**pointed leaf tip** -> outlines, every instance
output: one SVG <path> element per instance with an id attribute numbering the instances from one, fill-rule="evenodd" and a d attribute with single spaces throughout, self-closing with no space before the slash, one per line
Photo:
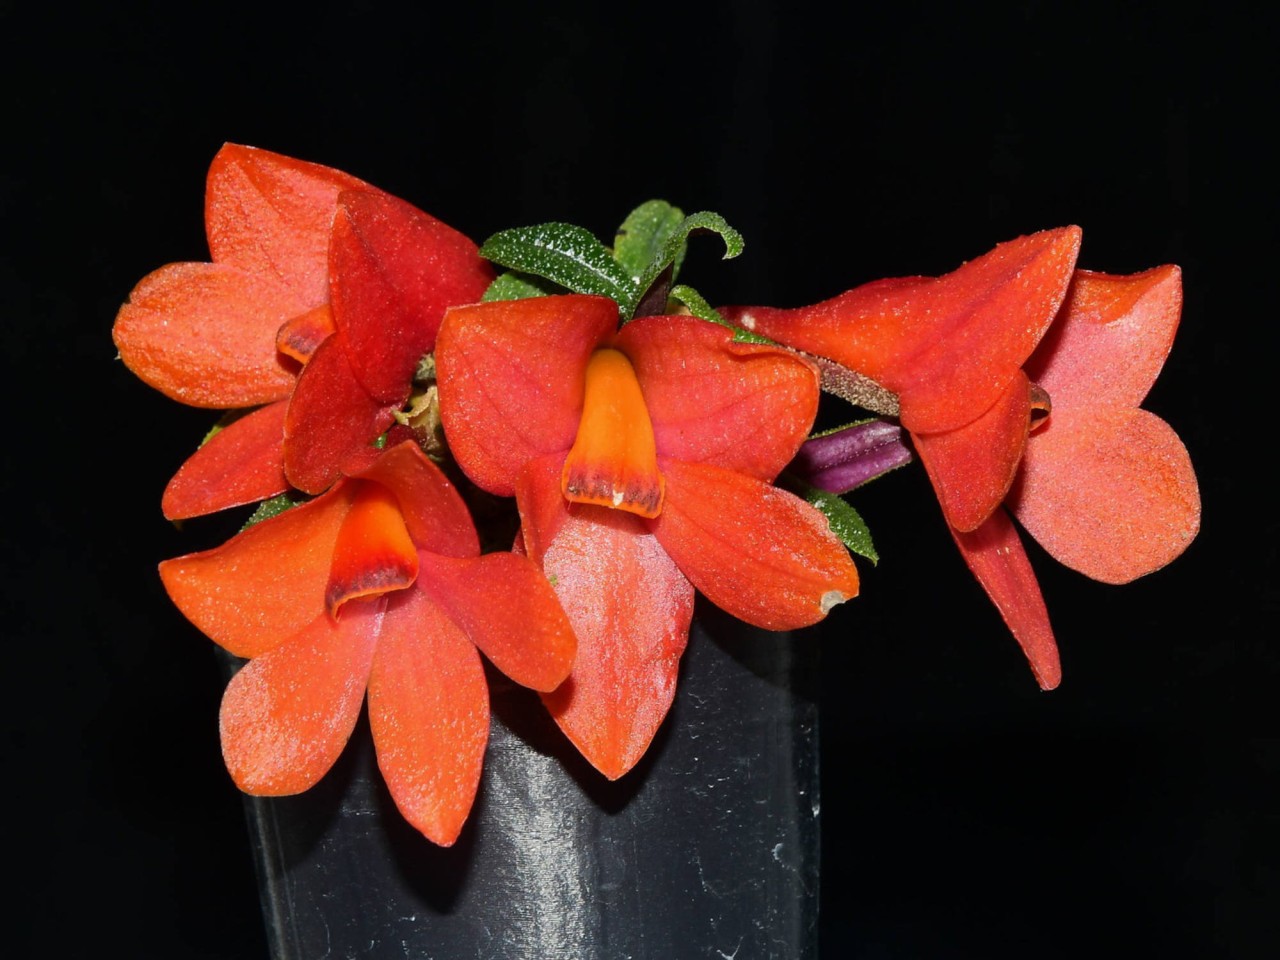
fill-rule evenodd
<path id="1" fill-rule="evenodd" d="M 608 297 L 628 316 L 638 302 L 642 291 L 604 245 L 584 228 L 561 222 L 550 222 L 533 226 L 504 230 L 489 237 L 480 247 L 480 255 L 504 267 L 549 280 L 571 291 Z"/>

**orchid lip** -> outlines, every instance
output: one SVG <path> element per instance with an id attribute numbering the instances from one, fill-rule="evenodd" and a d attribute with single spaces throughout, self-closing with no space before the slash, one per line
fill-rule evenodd
<path id="1" fill-rule="evenodd" d="M 562 493 L 569 502 L 597 505 L 621 510 L 651 519 L 661 514 L 666 484 L 657 464 L 653 428 L 636 373 L 627 357 L 617 349 L 605 348 L 594 351 L 586 369 L 583 409 L 576 438 L 566 459 L 561 476 Z"/>
<path id="2" fill-rule="evenodd" d="M 326 606 L 331 616 L 336 618 L 342 605 L 352 599 L 379 595 L 411 586 L 417 577 L 419 562 L 418 552 L 408 532 L 396 496 L 379 482 L 361 482 L 350 510 L 341 527 L 335 544 L 329 580 L 325 592 Z"/>

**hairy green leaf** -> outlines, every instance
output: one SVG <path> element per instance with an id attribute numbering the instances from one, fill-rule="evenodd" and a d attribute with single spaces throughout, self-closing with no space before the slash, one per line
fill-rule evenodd
<path id="1" fill-rule="evenodd" d="M 645 269 L 638 282 L 642 300 L 651 300 L 650 289 L 658 282 L 674 283 L 685 255 L 688 237 L 695 233 L 712 232 L 719 234 L 724 241 L 726 249 L 724 260 L 738 256 L 744 248 L 744 241 L 740 233 L 729 225 L 720 214 L 708 211 L 700 211 L 684 218 L 669 235 L 661 250 Z"/>
<path id="2" fill-rule="evenodd" d="M 272 518 L 301 503 L 306 502 L 309 498 L 299 492 L 293 491 L 283 493 L 259 503 L 256 509 L 241 528 L 241 532 L 259 523 Z"/>
<path id="3" fill-rule="evenodd" d="M 564 288 L 538 277 L 514 271 L 507 271 L 498 276 L 489 286 L 482 297 L 482 302 L 507 301 L 539 297 L 564 292 Z"/>
<path id="4" fill-rule="evenodd" d="M 613 257 L 609 250 L 585 229 L 571 224 L 552 222 L 533 226 L 505 230 L 491 236 L 480 248 L 480 255 L 507 268 L 544 278 L 575 292 L 606 296 L 616 301 L 624 315 L 630 316 L 640 298 L 640 291 L 626 271 Z"/>
<path id="5" fill-rule="evenodd" d="M 683 211 L 663 200 L 654 199 L 642 204 L 629 214 L 615 235 L 614 257 L 633 279 L 638 282 L 653 262 L 659 258 L 667 242 L 679 227 L 684 218 Z"/>
<path id="6" fill-rule="evenodd" d="M 686 217 L 668 240 L 667 247 L 674 253 L 675 248 L 694 233 L 714 232 L 722 236 L 726 249 L 723 259 L 731 259 L 740 255 L 744 250 L 745 242 L 741 234 L 727 223 L 720 214 L 710 211 L 700 211 Z"/>
<path id="7" fill-rule="evenodd" d="M 670 290 L 671 298 L 683 304 L 694 317 L 724 326 L 734 331 L 734 342 L 742 342 L 769 345 L 777 345 L 774 341 L 729 323 L 692 287 L 685 285 L 677 285 Z"/>
<path id="8" fill-rule="evenodd" d="M 879 558 L 873 544 L 870 532 L 860 515 L 850 504 L 841 497 L 807 485 L 800 495 L 826 516 L 831 529 L 851 552 L 868 560 L 873 564 L 878 564 Z"/>

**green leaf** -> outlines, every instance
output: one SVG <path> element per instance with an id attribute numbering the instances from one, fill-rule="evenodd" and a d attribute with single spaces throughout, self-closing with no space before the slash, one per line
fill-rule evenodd
<path id="1" fill-rule="evenodd" d="M 683 262 L 689 236 L 694 233 L 711 232 L 718 233 L 723 239 L 726 249 L 724 260 L 739 256 L 744 248 L 744 241 L 740 233 L 729 225 L 720 214 L 708 211 L 701 211 L 685 217 L 668 237 L 661 250 L 645 269 L 638 281 L 642 299 L 650 299 L 650 288 L 662 279 L 665 272 L 670 268 L 670 274 L 666 282 L 673 283 Z M 630 314 L 623 314 L 629 319 Z"/>
<path id="2" fill-rule="evenodd" d="M 639 301 L 641 292 L 623 267 L 614 259 L 609 250 L 585 229 L 571 224 L 552 222 L 533 226 L 505 230 L 491 236 L 480 248 L 481 256 L 508 268 L 547 279 L 572 291 L 610 297 L 618 303 L 623 314 L 628 317 Z"/>
<path id="3" fill-rule="evenodd" d="M 715 232 L 721 236 L 725 244 L 726 250 L 723 259 L 734 259 L 744 251 L 745 240 L 738 231 L 729 225 L 720 214 L 710 211 L 701 211 L 687 216 L 668 240 L 667 247 L 673 252 L 693 233 Z"/>
<path id="4" fill-rule="evenodd" d="M 841 497 L 813 487 L 805 487 L 800 495 L 826 516 L 831 529 L 850 551 L 868 560 L 873 564 L 878 564 L 879 557 L 873 545 L 870 531 L 857 511 Z"/>
<path id="5" fill-rule="evenodd" d="M 507 271 L 498 276 L 490 285 L 482 296 L 482 302 L 507 301 L 540 297 L 564 292 L 564 288 L 538 277 L 514 271 Z"/>
<path id="6" fill-rule="evenodd" d="M 718 324 L 734 331 L 734 342 L 743 342 L 777 346 L 774 341 L 729 323 L 693 288 L 686 285 L 677 285 L 670 290 L 670 297 L 687 307 L 692 315 L 706 321 Z"/>
<path id="7" fill-rule="evenodd" d="M 638 207 L 629 214 L 615 236 L 614 257 L 634 281 L 639 281 L 650 265 L 659 258 L 668 240 L 679 227 L 684 218 L 684 212 L 663 200 L 650 200 Z"/>
<path id="8" fill-rule="evenodd" d="M 684 305 L 692 315 L 700 319 L 718 324 L 733 329 L 707 301 L 692 287 L 685 285 L 675 285 L 670 292 L 670 297 Z"/>
<path id="9" fill-rule="evenodd" d="M 306 502 L 308 498 L 299 492 L 286 492 L 261 502 L 242 527 L 241 532 L 259 523 L 272 518 L 301 503 Z"/>

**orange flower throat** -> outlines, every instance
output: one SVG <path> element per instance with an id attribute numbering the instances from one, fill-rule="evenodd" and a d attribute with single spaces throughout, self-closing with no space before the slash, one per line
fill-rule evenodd
<path id="1" fill-rule="evenodd" d="M 634 368 L 624 354 L 613 348 L 595 350 L 586 368 L 583 410 L 577 435 L 563 468 L 561 480 L 562 493 L 569 502 L 592 504 L 623 510 L 650 519 L 660 515 L 666 486 L 657 464 L 653 428 Z"/>
<path id="2" fill-rule="evenodd" d="M 334 548 L 325 598 L 329 614 L 336 618 L 340 608 L 347 600 L 376 596 L 412 586 L 418 574 L 419 556 L 406 527 L 395 493 L 374 481 L 357 481 L 358 485 L 351 508 L 341 526 Z"/>

